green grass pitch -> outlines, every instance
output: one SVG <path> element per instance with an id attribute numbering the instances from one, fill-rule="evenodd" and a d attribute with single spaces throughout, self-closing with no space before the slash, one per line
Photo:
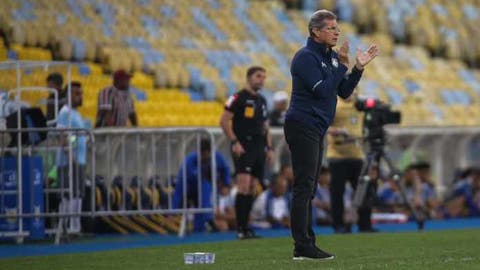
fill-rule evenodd
<path id="1" fill-rule="evenodd" d="M 436 269 L 480 269 L 480 230 L 454 230 L 446 231 L 403 233 L 389 233 L 318 236 L 318 243 L 320 247 L 335 254 L 336 258 L 330 262 L 292 261 L 292 240 L 288 238 L 268 238 L 255 240 L 233 241 L 210 243 L 128 249 L 104 252 L 87 253 L 34 257 L 26 257 L 0 260 L 0 269 L 10 270 L 19 269 L 51 270 L 56 269 L 96 269 L 132 270 L 163 269 L 169 270 L 184 269 L 234 269 L 247 270 L 290 269 Z M 216 252 L 216 262 L 212 265 L 183 265 L 183 252 Z"/>

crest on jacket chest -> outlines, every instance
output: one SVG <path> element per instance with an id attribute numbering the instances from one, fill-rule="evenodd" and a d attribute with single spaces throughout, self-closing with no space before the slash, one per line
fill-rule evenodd
<path id="1" fill-rule="evenodd" d="M 338 60 L 337 59 L 332 57 L 332 64 L 336 69 L 338 66 Z"/>

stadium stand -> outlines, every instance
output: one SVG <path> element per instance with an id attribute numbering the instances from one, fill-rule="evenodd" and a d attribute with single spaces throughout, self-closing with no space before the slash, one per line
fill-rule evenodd
<path id="1" fill-rule="evenodd" d="M 219 0 L 215 1 L 168 1 L 128 0 L 124 1 L 24 0 L 4 0 L 0 12 L 0 27 L 11 45 L 6 49 L 2 42 L 0 53 L 1 59 L 66 60 L 75 62 L 72 79 L 82 81 L 85 91 L 85 103 L 80 112 L 93 121 L 96 113 L 96 96 L 99 90 L 111 83 L 110 73 L 119 69 L 124 69 L 134 74 L 132 85 L 141 126 L 216 126 L 224 99 L 243 85 L 245 69 L 252 64 L 264 65 L 268 71 L 268 81 L 264 93 L 270 101 L 274 91 L 290 90 L 289 62 L 294 52 L 305 42 L 308 14 L 298 10 L 286 10 L 282 1 Z M 458 125 L 467 126 L 480 124 L 480 72 L 468 67 L 479 59 L 480 45 L 470 42 L 478 33 L 475 29 L 478 18 L 479 1 L 463 0 L 455 3 L 447 1 L 376 1 L 367 5 L 365 0 L 350 1 L 321 1 L 322 7 L 338 9 L 343 36 L 351 41 L 351 56 L 357 48 L 374 41 L 382 47 L 382 55 L 367 71 L 359 89 L 362 95 L 376 97 L 391 103 L 406 114 L 402 125 Z M 45 75 L 34 72 L 25 76 L 21 83 L 28 85 L 44 85 Z M 0 89 L 10 89 L 14 81 L 9 76 L 1 76 Z M 37 101 L 45 97 L 39 94 L 27 94 L 26 100 Z M 420 20 L 413 22 L 414 17 Z"/>

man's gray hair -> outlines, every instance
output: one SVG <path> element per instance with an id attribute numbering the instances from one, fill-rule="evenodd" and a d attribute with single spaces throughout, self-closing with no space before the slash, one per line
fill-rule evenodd
<path id="1" fill-rule="evenodd" d="M 337 17 L 334 13 L 330 11 L 325 9 L 322 9 L 317 11 L 311 16 L 309 21 L 308 28 L 310 36 L 313 36 L 313 32 L 312 29 L 315 28 L 323 28 L 325 25 L 325 20 L 335 20 L 338 18 Z"/>

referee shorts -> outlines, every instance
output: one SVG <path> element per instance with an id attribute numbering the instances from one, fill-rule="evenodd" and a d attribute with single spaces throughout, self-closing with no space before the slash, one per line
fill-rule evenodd
<path id="1" fill-rule="evenodd" d="M 244 149 L 245 153 L 238 157 L 232 152 L 232 158 L 234 162 L 235 170 L 235 174 L 246 173 L 251 175 L 257 178 L 263 184 L 264 171 L 265 167 L 266 155 L 266 147 L 263 137 L 262 139 L 248 140 L 241 140 L 240 142 Z"/>

